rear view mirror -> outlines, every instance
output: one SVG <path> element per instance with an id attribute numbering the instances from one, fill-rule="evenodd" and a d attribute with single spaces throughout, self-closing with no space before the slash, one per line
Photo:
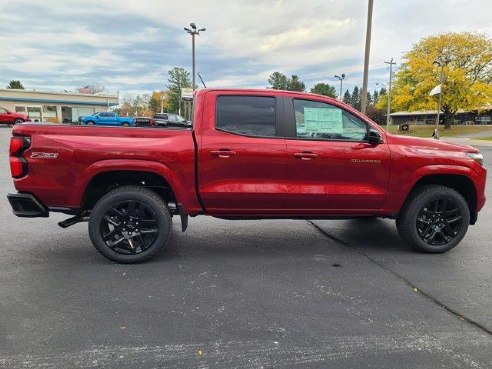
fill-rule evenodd
<path id="1" fill-rule="evenodd" d="M 381 135 L 378 131 L 374 129 L 370 129 L 369 132 L 368 136 L 368 140 L 369 144 L 373 145 L 377 145 L 381 143 L 382 143 L 382 139 Z"/>

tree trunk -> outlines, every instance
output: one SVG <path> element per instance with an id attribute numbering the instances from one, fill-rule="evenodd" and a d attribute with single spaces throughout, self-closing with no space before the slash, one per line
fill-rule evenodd
<path id="1" fill-rule="evenodd" d="M 446 129 L 450 129 L 453 122 L 454 122 L 454 118 L 456 114 L 456 111 L 452 111 L 448 108 L 444 107 L 443 111 L 444 119 L 444 128 Z"/>

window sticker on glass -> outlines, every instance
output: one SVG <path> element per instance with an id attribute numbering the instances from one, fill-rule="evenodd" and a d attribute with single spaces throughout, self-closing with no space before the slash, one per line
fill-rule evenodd
<path id="1" fill-rule="evenodd" d="M 333 134 L 342 134 L 343 132 L 342 109 L 311 108 L 307 108 L 307 106 L 304 110 L 304 127 L 302 127 L 302 131 L 307 131 L 313 133 L 322 133 L 329 132 Z"/>

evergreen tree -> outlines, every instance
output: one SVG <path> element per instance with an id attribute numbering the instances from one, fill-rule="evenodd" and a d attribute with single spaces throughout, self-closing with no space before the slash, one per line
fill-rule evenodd
<path id="1" fill-rule="evenodd" d="M 7 89 L 25 89 L 21 82 L 18 80 L 11 80 L 9 84 L 9 85 L 6 86 Z"/>
<path id="2" fill-rule="evenodd" d="M 287 89 L 291 91 L 296 91 L 303 92 L 307 89 L 306 88 L 305 84 L 301 81 L 297 75 L 292 75 L 292 77 L 288 80 L 288 84 Z"/>
<path id="3" fill-rule="evenodd" d="M 289 81 L 286 75 L 285 75 L 278 71 L 273 72 L 268 79 L 268 83 L 269 83 L 271 88 L 273 89 L 280 90 L 286 90 L 288 89 Z"/>
<path id="4" fill-rule="evenodd" d="M 178 113 L 180 105 L 181 91 L 184 88 L 192 88 L 192 83 L 190 77 L 190 73 L 183 68 L 175 67 L 168 71 L 168 82 L 167 86 L 169 90 L 168 101 L 168 111 L 172 113 Z"/>
<path id="5" fill-rule="evenodd" d="M 360 111 L 361 107 L 361 104 L 360 91 L 358 87 L 359 86 L 355 86 L 352 92 L 351 97 L 351 106 Z"/>
<path id="6" fill-rule="evenodd" d="M 343 97 L 343 102 L 349 105 L 352 105 L 351 95 L 348 89 L 347 89 L 344 94 Z"/>
<path id="7" fill-rule="evenodd" d="M 322 95 L 331 97 L 336 98 L 337 96 L 336 88 L 326 83 L 317 83 L 311 90 L 312 93 L 314 93 Z"/>

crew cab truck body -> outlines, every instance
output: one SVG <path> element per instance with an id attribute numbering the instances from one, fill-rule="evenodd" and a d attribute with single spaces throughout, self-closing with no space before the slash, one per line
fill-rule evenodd
<path id="1" fill-rule="evenodd" d="M 433 140 L 391 135 L 356 110 L 334 99 L 312 94 L 270 90 L 203 89 L 195 94 L 193 127 L 186 129 L 137 128 L 133 129 L 19 124 L 13 130 L 10 152 L 11 170 L 18 193 L 8 195 L 15 214 L 22 217 L 47 216 L 51 210 L 74 215 L 59 225 L 66 227 L 79 221 L 88 220 L 91 239 L 98 251 L 111 260 L 126 263 L 139 262 L 156 254 L 168 241 L 173 216 L 180 216 L 183 232 L 188 225 L 188 216 L 207 215 L 227 219 L 290 218 L 338 218 L 383 217 L 395 219 L 401 237 L 419 251 L 439 253 L 449 250 L 459 243 L 483 206 L 486 174 L 481 155 L 476 149 Z"/>
<path id="2" fill-rule="evenodd" d="M 117 113 L 111 112 L 100 112 L 92 115 L 84 116 L 79 117 L 79 123 L 85 125 L 95 125 L 116 126 L 134 126 L 135 124 L 133 117 L 120 117 Z"/>

